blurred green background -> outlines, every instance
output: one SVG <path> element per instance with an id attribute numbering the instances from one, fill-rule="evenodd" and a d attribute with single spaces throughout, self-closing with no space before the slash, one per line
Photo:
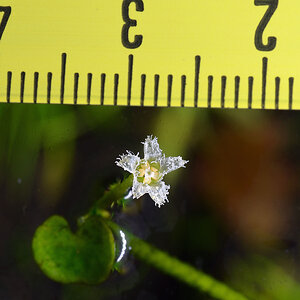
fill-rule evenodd
<path id="1" fill-rule="evenodd" d="M 166 183 L 171 185 L 169 198 L 170 202 L 159 209 L 148 196 L 133 201 L 125 211 L 116 215 L 116 220 L 124 227 L 158 247 L 206 272 L 255 300 L 300 300 L 299 244 L 300 238 L 300 184 L 300 116 L 298 112 L 278 111 L 246 111 L 175 108 L 130 108 L 48 105 L 38 105 L 0 104 L 0 235 L 0 299 L 106 299 L 111 300 L 124 299 L 211 299 L 136 260 L 129 254 L 124 258 L 122 275 L 114 271 L 107 282 L 98 286 L 62 285 L 49 280 L 40 270 L 33 260 L 31 242 L 36 228 L 52 214 L 61 214 L 73 225 L 101 195 L 110 184 L 123 177 L 123 171 L 115 165 L 116 158 L 127 150 L 143 153 L 142 142 L 148 134 L 157 136 L 159 144 L 167 156 L 181 156 L 190 161 L 186 169 L 181 169 L 166 176 Z"/>

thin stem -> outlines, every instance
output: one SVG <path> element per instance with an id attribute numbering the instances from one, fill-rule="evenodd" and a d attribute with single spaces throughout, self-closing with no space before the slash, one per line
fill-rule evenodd
<path id="1" fill-rule="evenodd" d="M 92 215 L 94 211 L 98 209 L 107 209 L 109 208 L 120 199 L 124 198 L 124 196 L 128 190 L 132 185 L 133 179 L 133 175 L 130 175 L 121 182 L 114 184 L 110 186 L 109 190 L 105 192 L 103 196 L 94 204 L 90 211 Z"/>
<path id="2" fill-rule="evenodd" d="M 197 289 L 198 291 L 207 293 L 213 298 L 221 300 L 247 300 L 247 298 L 241 294 L 233 290 L 225 284 L 215 279 L 201 271 L 183 262 L 161 250 L 158 249 L 119 227 L 117 224 L 111 221 L 107 220 L 108 225 L 118 234 L 122 230 L 126 235 L 131 248 L 131 252 L 135 257 L 165 273 Z M 107 209 L 124 197 L 129 188 L 132 186 L 133 176 L 131 175 L 121 182 L 114 184 L 110 188 L 95 204 L 90 211 L 89 214 L 95 214 L 99 210 Z"/>
<path id="3" fill-rule="evenodd" d="M 130 246 L 131 246 L 131 252 L 135 257 L 157 269 L 197 289 L 198 291 L 207 293 L 213 298 L 221 300 L 247 300 L 247 298 L 241 294 L 233 290 L 225 284 L 215 279 L 201 271 L 185 263 L 180 261 L 176 258 L 136 237 L 130 233 L 122 229 L 116 224 L 112 222 L 108 222 L 109 226 L 115 231 L 118 232 L 121 230 L 125 232 Z"/>

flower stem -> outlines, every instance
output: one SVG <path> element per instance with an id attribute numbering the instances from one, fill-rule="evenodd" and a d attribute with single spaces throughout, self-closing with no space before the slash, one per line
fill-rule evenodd
<path id="1" fill-rule="evenodd" d="M 221 300 L 247 300 L 247 298 L 241 294 L 233 290 L 225 284 L 219 281 L 199 270 L 171 256 L 165 252 L 156 248 L 123 229 L 118 225 L 112 221 L 106 220 L 108 224 L 117 235 L 122 230 L 126 235 L 129 244 L 131 248 L 131 253 L 137 258 L 163 272 L 195 288 L 200 292 L 209 294 L 213 298 Z M 110 188 L 95 204 L 91 209 L 89 214 L 97 214 L 98 210 L 101 210 L 109 208 L 123 198 L 129 188 L 132 186 L 133 176 L 131 175 L 121 182 L 114 184 Z"/>
<path id="2" fill-rule="evenodd" d="M 121 182 L 116 183 L 110 186 L 109 190 L 105 192 L 103 196 L 97 201 L 95 203 L 89 212 L 93 214 L 93 212 L 99 209 L 107 209 L 111 207 L 114 203 L 123 198 L 129 188 L 132 187 L 133 177 L 133 175 L 130 175 Z"/>
<path id="3" fill-rule="evenodd" d="M 121 230 L 125 232 L 130 246 L 131 246 L 131 252 L 135 257 L 157 269 L 164 273 L 169 275 L 195 288 L 200 292 L 209 294 L 213 298 L 221 300 L 248 300 L 245 296 L 233 290 L 225 284 L 215 279 L 201 271 L 183 262 L 163 251 L 158 249 L 155 247 L 136 237 L 132 234 L 122 229 L 116 224 L 112 222 L 108 222 L 109 226 L 115 231 L 118 232 Z"/>

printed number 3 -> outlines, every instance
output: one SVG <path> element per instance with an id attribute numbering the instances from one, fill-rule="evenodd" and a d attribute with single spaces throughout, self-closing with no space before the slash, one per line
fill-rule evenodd
<path id="1" fill-rule="evenodd" d="M 137 25 L 137 21 L 129 18 L 129 6 L 133 1 L 136 5 L 136 10 L 141 12 L 144 11 L 144 4 L 142 0 L 124 0 L 122 6 L 122 13 L 123 19 L 125 23 L 123 26 L 122 31 L 122 42 L 123 46 L 130 49 L 134 49 L 139 47 L 142 43 L 143 37 L 142 35 L 135 35 L 134 41 L 132 42 L 129 41 L 129 31 L 130 27 L 134 27 Z"/>
<path id="2" fill-rule="evenodd" d="M 11 13 L 11 7 L 6 7 L 0 6 L 0 12 L 4 12 L 3 18 L 2 19 L 0 23 L 0 41 L 2 37 L 4 31 L 9 18 Z"/>

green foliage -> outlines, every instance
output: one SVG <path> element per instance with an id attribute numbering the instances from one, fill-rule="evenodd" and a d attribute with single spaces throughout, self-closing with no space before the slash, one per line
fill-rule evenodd
<path id="1" fill-rule="evenodd" d="M 241 259 L 237 259 L 231 263 L 231 268 L 230 273 L 232 284 L 239 287 L 250 299 L 261 300 L 270 300 L 268 299 L 277 300 L 296 300 L 300 299 L 300 287 L 298 282 L 293 278 L 292 274 L 290 274 L 280 265 L 285 265 L 284 259 L 279 265 L 270 260 L 266 257 L 258 255 L 254 255 Z"/>
<path id="2" fill-rule="evenodd" d="M 82 222 L 79 226 L 78 231 L 74 234 L 71 230 L 68 223 L 63 217 L 55 215 L 46 220 L 36 231 L 33 241 L 33 248 L 34 258 L 42 270 L 49 278 L 62 283 L 79 283 L 96 284 L 105 280 L 108 276 L 113 267 L 115 252 L 115 248 L 113 234 L 106 224 L 102 221 L 100 217 L 94 216 L 89 217 Z"/>
<path id="3" fill-rule="evenodd" d="M 92 214 L 98 209 L 105 209 L 109 208 L 115 203 L 119 204 L 119 205 L 124 203 L 124 197 L 129 188 L 132 186 L 133 176 L 134 175 L 130 175 L 122 181 L 111 185 L 108 191 L 106 191 L 102 197 L 98 200 L 92 208 L 91 210 Z"/>
<path id="4" fill-rule="evenodd" d="M 105 212 L 102 208 L 111 206 L 124 198 L 124 195 L 132 184 L 132 175 L 112 186 L 110 188 L 89 212 L 89 213 L 79 219 L 78 224 L 79 228 L 76 234 L 73 234 L 66 220 L 60 216 L 52 216 L 41 225 L 36 231 L 33 241 L 33 246 L 34 258 L 42 270 L 49 278 L 62 283 L 79 283 L 96 284 L 105 280 L 114 267 L 117 271 L 118 265 L 113 266 L 115 255 L 115 245 L 112 231 L 117 232 L 124 231 L 126 236 L 126 239 L 131 248 L 131 253 L 136 257 L 163 272 L 195 288 L 202 293 L 204 292 L 216 299 L 225 300 L 246 300 L 246 297 L 201 271 L 189 265 L 146 243 L 125 230 L 120 228 L 117 224 L 109 220 L 110 214 Z M 105 216 L 106 220 L 100 216 Z"/>
<path id="5" fill-rule="evenodd" d="M 123 231 L 126 235 L 127 240 L 131 248 L 131 254 L 145 263 L 185 283 L 199 291 L 201 293 L 206 293 L 214 299 L 225 300 L 245 300 L 249 299 L 242 294 L 230 288 L 230 287 L 207 274 L 199 270 L 188 264 L 183 262 L 163 251 L 134 236 L 134 235 L 123 229 Z M 109 226 L 117 233 L 121 228 L 116 224 L 112 222 L 108 222 Z"/>

